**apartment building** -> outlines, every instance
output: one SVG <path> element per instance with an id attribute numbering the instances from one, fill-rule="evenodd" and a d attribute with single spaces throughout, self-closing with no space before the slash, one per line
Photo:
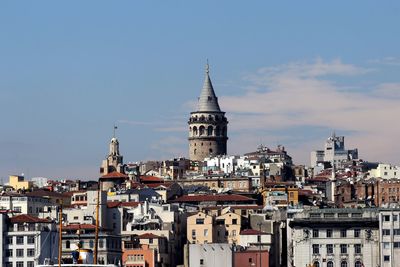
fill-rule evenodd
<path id="1" fill-rule="evenodd" d="M 379 216 L 379 223 L 380 229 L 379 233 L 380 237 L 380 242 L 379 246 L 380 252 L 380 267 L 387 267 L 400 266 L 400 208 L 396 208 L 392 209 L 390 207 L 386 209 L 380 209 Z"/>
<path id="2" fill-rule="evenodd" d="M 379 256 L 379 228 L 378 211 L 375 209 L 321 209 L 305 211 L 294 215 L 294 218 L 288 221 L 288 266 L 314 266 L 318 267 L 323 266 L 332 267 L 336 266 L 345 267 L 351 266 L 362 267 L 374 267 L 380 265 Z"/>

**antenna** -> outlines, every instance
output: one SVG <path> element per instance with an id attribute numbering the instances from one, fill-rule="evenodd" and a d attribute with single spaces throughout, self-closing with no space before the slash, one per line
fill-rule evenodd
<path id="1" fill-rule="evenodd" d="M 117 129 L 119 128 L 115 125 L 117 124 L 114 124 L 113 131 L 113 138 L 115 138 L 116 130 Z"/>

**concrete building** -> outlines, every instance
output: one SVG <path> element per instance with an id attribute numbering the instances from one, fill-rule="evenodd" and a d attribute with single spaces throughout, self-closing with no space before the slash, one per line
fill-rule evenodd
<path id="1" fill-rule="evenodd" d="M 203 212 L 199 212 L 191 216 L 188 216 L 187 221 L 187 235 L 188 243 L 193 244 L 201 244 L 214 243 L 214 238 L 213 229 L 214 219 L 212 216 L 208 215 Z"/>
<path id="2" fill-rule="evenodd" d="M 26 181 L 23 175 L 10 175 L 9 177 L 9 181 L 8 185 L 12 186 L 15 190 L 28 190 L 32 188 L 33 184 L 33 182 L 31 181 Z"/>
<path id="3" fill-rule="evenodd" d="M 288 220 L 288 231 L 287 235 L 288 243 L 288 266 L 325 266 L 329 267 L 338 266 L 343 267 L 347 266 L 368 267 L 372 267 L 379 266 L 379 228 L 378 211 L 375 209 L 348 209 L 321 209 L 305 211 L 301 213 L 295 213 L 293 219 Z"/>
<path id="4" fill-rule="evenodd" d="M 250 249 L 252 250 L 234 251 L 233 254 L 233 266 L 238 267 L 269 267 L 269 254 L 268 250 L 264 250 Z"/>
<path id="5" fill-rule="evenodd" d="M 232 267 L 232 246 L 229 244 L 221 244 L 215 243 L 213 244 L 189 244 L 185 245 L 185 251 L 184 266 L 187 267 L 222 267 Z"/>
<path id="6" fill-rule="evenodd" d="M 189 159 L 193 161 L 203 161 L 206 157 L 219 155 L 223 155 L 227 153 L 227 126 L 228 122 L 225 116 L 225 112 L 222 112 L 219 106 L 217 97 L 216 97 L 209 75 L 209 67 L 207 63 L 206 68 L 206 73 L 202 91 L 198 100 L 198 103 L 196 111 L 191 112 L 189 122 L 188 120 L 189 128 Z"/>
<path id="7" fill-rule="evenodd" d="M 7 226 L 6 230 L 3 223 L 3 242 L 2 242 L 5 253 L 2 258 L 3 262 L 1 266 L 12 267 L 18 266 L 33 267 L 44 263 L 45 259 L 56 259 L 58 256 L 58 247 L 59 237 L 56 226 L 56 223 L 50 220 L 37 218 L 29 215 L 24 214 L 22 215 L 15 216 L 6 221 Z"/>
<path id="8" fill-rule="evenodd" d="M 389 179 L 396 178 L 396 179 L 400 178 L 400 170 L 398 166 L 394 166 L 390 164 L 388 164 L 380 163 L 377 167 L 377 168 L 372 169 L 369 171 L 368 178 L 376 178 Z"/>
<path id="9" fill-rule="evenodd" d="M 380 237 L 380 242 L 379 246 L 380 254 L 380 267 L 389 267 L 400 266 L 400 208 L 395 208 L 393 209 L 381 209 L 379 213 L 379 223 L 380 229 L 379 233 Z"/>
<path id="10" fill-rule="evenodd" d="M 329 137 L 325 143 L 325 147 L 324 150 L 317 150 L 311 152 L 311 167 L 316 167 L 320 163 L 327 163 L 334 164 L 336 168 L 340 166 L 341 163 L 347 162 L 350 160 L 358 159 L 358 149 L 346 150 L 344 142 L 344 136 L 336 136 L 334 132 L 331 137 Z"/>
<path id="11" fill-rule="evenodd" d="M 4 192 L 0 197 L 0 210 L 7 210 L 11 211 L 16 214 L 28 214 L 38 216 L 45 211 L 46 207 L 50 207 L 54 205 L 50 199 L 45 197 L 33 196 L 28 196 L 24 194 L 20 194 L 11 192 Z"/>

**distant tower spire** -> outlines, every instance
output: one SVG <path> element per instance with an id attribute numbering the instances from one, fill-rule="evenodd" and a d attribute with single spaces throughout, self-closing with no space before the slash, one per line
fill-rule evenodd
<path id="1" fill-rule="evenodd" d="M 206 74 L 209 74 L 209 61 L 207 57 L 206 62 Z"/>
<path id="2" fill-rule="evenodd" d="M 116 136 L 116 129 L 117 129 L 119 128 L 115 125 L 117 124 L 114 124 L 113 131 L 113 138 L 117 137 Z"/>

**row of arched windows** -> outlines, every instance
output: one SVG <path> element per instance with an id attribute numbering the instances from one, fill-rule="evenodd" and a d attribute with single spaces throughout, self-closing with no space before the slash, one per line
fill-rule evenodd
<path id="1" fill-rule="evenodd" d="M 216 116 L 208 115 L 207 117 L 203 115 L 200 116 L 200 117 L 196 115 L 190 118 L 190 122 L 195 122 L 200 121 L 198 122 L 213 121 L 226 121 L 226 118 L 224 116 L 214 115 Z"/>
<path id="2" fill-rule="evenodd" d="M 191 136 L 214 136 L 212 135 L 219 136 L 226 136 L 226 127 L 222 127 L 222 131 L 220 127 L 221 126 L 216 126 L 215 128 L 211 125 L 206 128 L 205 126 L 201 126 L 197 128 L 196 126 L 190 127 L 189 130 L 191 134 Z"/>
<path id="3" fill-rule="evenodd" d="M 344 260 L 340 262 L 340 267 L 348 267 L 348 262 Z M 362 267 L 363 265 L 361 261 L 356 261 L 354 266 L 357 267 Z M 333 261 L 328 261 L 326 266 L 329 267 L 334 267 L 334 265 Z M 319 267 L 321 266 L 319 261 L 315 261 L 313 264 L 313 267 Z"/>

